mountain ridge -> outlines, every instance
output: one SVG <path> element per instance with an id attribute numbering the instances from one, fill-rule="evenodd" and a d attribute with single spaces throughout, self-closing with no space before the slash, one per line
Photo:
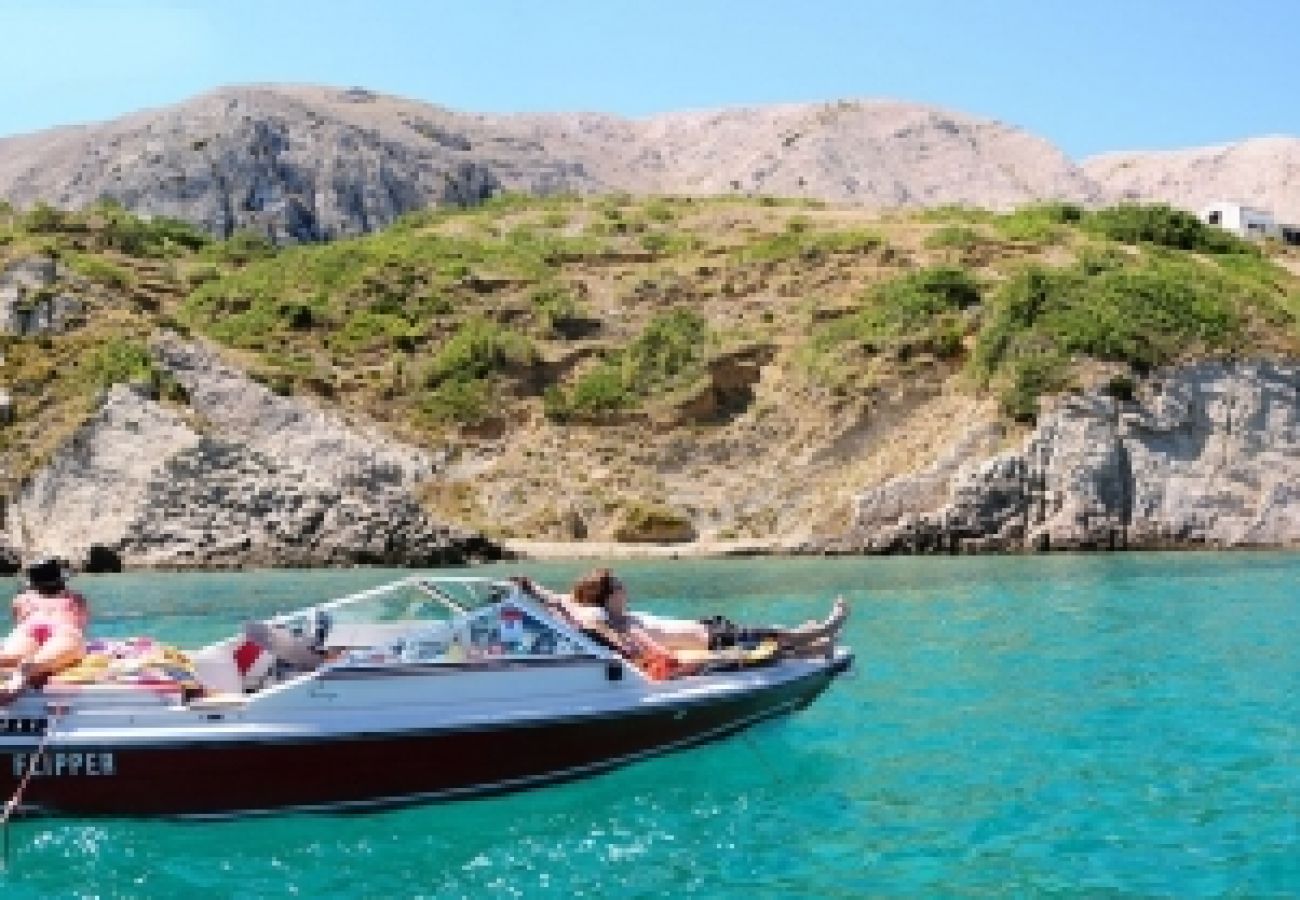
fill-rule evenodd
<path id="1" fill-rule="evenodd" d="M 1271 208 L 1284 220 L 1300 221 L 1300 138 L 1273 135 L 1219 146 L 1170 151 L 1116 151 L 1075 162 L 1046 139 L 1013 125 L 933 105 L 867 98 L 688 110 L 632 118 L 602 112 L 481 114 L 356 88 L 295 84 L 253 84 L 214 89 L 178 104 L 141 110 L 116 118 L 0 138 L 0 197 L 23 208 L 41 202 L 62 208 L 83 208 L 107 196 L 138 213 L 181 218 L 221 237 L 251 229 L 281 242 L 325 240 L 370 232 L 425 206 L 470 205 L 504 191 L 532 194 L 753 195 L 811 199 L 882 210 L 959 204 L 1003 210 L 1033 202 L 1063 201 L 1095 205 L 1126 199 L 1195 208 L 1215 199 L 1237 200 Z"/>

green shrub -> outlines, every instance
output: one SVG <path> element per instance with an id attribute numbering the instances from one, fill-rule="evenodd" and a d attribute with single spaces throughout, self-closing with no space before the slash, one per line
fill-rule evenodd
<path id="1" fill-rule="evenodd" d="M 111 216 L 100 233 L 100 239 L 107 246 L 129 256 L 148 258 L 160 258 L 176 256 L 197 250 L 207 245 L 211 240 L 189 223 L 163 217 L 157 217 L 146 221 L 124 213 Z"/>
<path id="2" fill-rule="evenodd" d="M 534 289 L 528 297 L 540 327 L 546 332 L 555 332 L 565 324 L 581 317 L 584 311 L 580 302 L 572 289 L 566 286 L 557 284 L 547 284 Z"/>
<path id="3" fill-rule="evenodd" d="M 816 262 L 835 255 L 850 255 L 867 253 L 883 249 L 888 244 L 882 236 L 873 232 L 858 230 L 830 231 L 815 232 L 807 229 L 806 224 L 796 218 L 787 224 L 787 230 L 780 234 L 761 238 L 741 248 L 737 254 L 743 262 L 779 262 L 797 260 L 804 262 Z"/>
<path id="4" fill-rule="evenodd" d="M 641 236 L 640 241 L 642 248 L 648 252 L 660 257 L 666 257 L 678 255 L 696 250 L 699 246 L 699 240 L 693 235 L 685 233 L 664 231 L 654 231 Z"/>
<path id="5" fill-rule="evenodd" d="M 945 225 L 928 236 L 925 241 L 925 247 L 933 249 L 946 249 L 969 250 L 988 242 L 980 231 L 965 225 Z"/>
<path id="6" fill-rule="evenodd" d="M 678 307 L 655 315 L 638 338 L 628 347 L 622 361 L 625 385 L 629 391 L 645 396 L 652 390 L 669 389 L 695 377 L 701 369 L 711 338 L 711 332 L 704 318 L 690 308 Z"/>
<path id="7" fill-rule="evenodd" d="M 1017 422 L 1033 422 L 1038 416 L 1041 395 L 1059 391 L 1068 384 L 1068 360 L 1059 354 L 1044 352 L 1023 356 L 1015 360 L 1011 367 L 1009 382 L 1000 393 L 999 398 L 1002 411 Z"/>
<path id="8" fill-rule="evenodd" d="M 636 407 L 645 397 L 682 388 L 700 376 L 715 338 L 706 321 L 692 310 L 679 307 L 656 315 L 637 338 L 623 350 L 611 353 L 598 365 L 586 370 L 567 390 L 557 385 L 545 393 L 544 402 L 546 415 L 561 422 L 576 415 L 597 416 Z"/>
<path id="9" fill-rule="evenodd" d="M 480 423 L 488 417 L 492 405 L 490 386 L 485 380 L 452 380 L 440 384 L 424 394 L 419 409 L 429 419 L 438 424 L 457 423 L 471 425 Z"/>
<path id="10" fill-rule="evenodd" d="M 211 243 L 201 251 L 201 257 L 212 261 L 237 265 L 246 265 L 257 260 L 268 259 L 276 255 L 277 249 L 273 242 L 263 234 L 246 230 L 236 232 L 227 239 Z"/>
<path id="11" fill-rule="evenodd" d="M 61 232 L 72 218 L 66 213 L 52 207 L 44 202 L 40 202 L 22 216 L 19 223 L 21 229 L 32 234 L 44 234 Z"/>
<path id="12" fill-rule="evenodd" d="M 401 349 L 411 349 L 422 333 L 403 316 L 370 308 L 358 311 L 350 316 L 336 333 L 337 341 L 340 346 L 353 349 L 380 346 L 389 346 Z M 302 304 L 298 322 L 298 328 L 310 328 L 312 324 L 312 311 L 310 306 Z"/>
<path id="13" fill-rule="evenodd" d="M 72 269 L 91 281 L 111 287 L 123 289 L 131 285 L 134 280 L 132 273 L 128 270 L 99 257 L 77 253 L 66 256 L 66 260 Z"/>
<path id="14" fill-rule="evenodd" d="M 805 360 L 814 371 L 825 367 L 824 355 L 838 354 L 840 345 L 851 342 L 860 344 L 870 351 L 879 350 L 885 344 L 923 347 L 942 357 L 958 354 L 967 328 L 964 311 L 981 303 L 981 288 L 963 268 L 940 266 L 919 270 L 897 277 L 874 288 L 863 299 L 863 307 L 859 313 L 833 323 L 816 332 L 809 346 L 810 356 Z"/>
<path id="15" fill-rule="evenodd" d="M 1038 245 L 1043 245 L 1060 243 L 1068 232 L 1064 226 L 1080 223 L 1085 214 L 1082 208 L 1075 205 L 1062 203 L 1044 203 L 1024 206 L 1011 213 L 1000 216 L 993 222 L 1000 232 L 1010 240 Z"/>
<path id="16" fill-rule="evenodd" d="M 624 382 L 624 374 L 617 357 L 604 361 L 583 373 L 567 391 L 557 385 L 551 385 L 544 394 L 543 401 L 545 414 L 553 420 L 562 422 L 577 417 L 599 417 L 635 406 L 637 398 L 630 394 Z"/>
<path id="17" fill-rule="evenodd" d="M 105 389 L 116 383 L 129 383 L 150 382 L 155 379 L 155 366 L 152 355 L 145 345 L 127 338 L 115 337 L 104 341 L 82 359 L 79 365 L 80 375 L 94 388 Z"/>
<path id="18" fill-rule="evenodd" d="M 1222 229 L 1202 223 L 1194 214 L 1164 205 L 1123 204 L 1094 212 L 1083 222 L 1086 228 L 1114 240 L 1129 244 L 1150 243 L 1166 247 L 1212 253 L 1258 253 L 1254 248 Z"/>
<path id="19" fill-rule="evenodd" d="M 1017 418 L 1029 415 L 1041 391 L 1060 389 L 1068 359 L 1081 356 L 1127 364 L 1140 371 L 1173 362 L 1189 354 L 1238 347 L 1243 337 L 1242 299 L 1213 277 L 1213 271 L 1195 260 L 1150 258 L 1139 265 L 1100 269 L 1079 265 L 1065 270 L 1031 266 L 1018 273 L 996 293 L 979 333 L 971 365 L 981 379 L 1007 382 L 1009 386 L 1003 395 L 1004 410 Z"/>
<path id="20" fill-rule="evenodd" d="M 997 214 L 987 209 L 951 204 L 934 207 L 926 208 L 916 213 L 916 218 L 922 222 L 943 223 L 976 224 L 986 224 L 995 221 Z"/>
<path id="21" fill-rule="evenodd" d="M 662 224 L 666 224 L 675 221 L 677 214 L 673 207 L 666 201 L 662 199 L 655 199 L 648 202 L 643 209 L 643 213 L 650 221 Z"/>
<path id="22" fill-rule="evenodd" d="M 527 338 L 486 318 L 475 317 L 465 321 L 431 360 L 424 374 L 424 381 L 430 388 L 454 381 L 469 382 L 488 378 L 512 364 L 527 364 L 535 358 L 535 351 Z"/>

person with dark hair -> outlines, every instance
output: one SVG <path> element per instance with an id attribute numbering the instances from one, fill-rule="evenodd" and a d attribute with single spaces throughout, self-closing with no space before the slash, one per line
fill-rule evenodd
<path id="1" fill-rule="evenodd" d="M 85 650 L 85 630 L 89 616 L 88 604 L 83 596 L 67 587 L 62 566 L 58 560 L 46 557 L 35 561 L 26 568 L 27 589 L 14 598 L 12 606 L 16 626 L 0 646 L 0 667 L 14 670 L 0 689 L 0 702 L 8 702 L 28 686 L 79 661 Z"/>
<path id="2" fill-rule="evenodd" d="M 821 622 L 809 622 L 794 628 L 768 627 L 741 627 L 720 616 L 700 621 L 670 618 L 629 610 L 626 586 L 608 569 L 596 569 L 581 577 L 567 597 L 548 590 L 525 577 L 515 579 L 523 590 L 559 609 L 582 629 L 632 659 L 650 659 L 659 672 L 681 652 L 717 651 L 733 647 L 754 646 L 767 641 L 774 642 L 781 651 L 791 654 L 827 651 L 847 620 L 848 609 L 842 597 L 836 599 L 829 617 Z"/>

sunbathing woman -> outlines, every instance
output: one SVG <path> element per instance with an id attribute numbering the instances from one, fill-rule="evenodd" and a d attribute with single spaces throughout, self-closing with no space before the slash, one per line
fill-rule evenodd
<path id="1" fill-rule="evenodd" d="M 579 579 L 568 596 L 549 591 L 527 578 L 516 579 L 522 589 L 562 610 L 581 628 L 603 639 L 631 658 L 656 654 L 671 657 L 680 651 L 718 650 L 736 646 L 753 646 L 768 640 L 775 641 L 779 649 L 790 654 L 827 652 L 847 619 L 848 609 L 842 598 L 836 599 L 830 616 L 822 622 L 810 622 L 795 628 L 764 628 L 740 627 L 719 616 L 702 621 L 669 618 L 628 610 L 628 593 L 621 581 L 608 569 L 596 569 Z"/>
<path id="2" fill-rule="evenodd" d="M 0 689 L 0 704 L 9 702 L 28 686 L 77 662 L 84 653 L 84 633 L 88 618 L 88 606 L 84 597 L 66 587 L 61 565 L 57 560 L 46 558 L 33 563 L 26 570 L 28 589 L 16 596 L 12 606 L 16 626 L 0 647 L 0 667 L 14 670 Z"/>

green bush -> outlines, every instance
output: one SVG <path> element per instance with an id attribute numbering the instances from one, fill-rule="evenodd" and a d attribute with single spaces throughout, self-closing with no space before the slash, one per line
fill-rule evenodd
<path id="1" fill-rule="evenodd" d="M 572 288 L 558 284 L 547 284 L 534 289 L 529 296 L 529 301 L 539 324 L 543 331 L 550 333 L 560 328 L 566 323 L 581 317 L 585 311 Z"/>
<path id="2" fill-rule="evenodd" d="M 979 230 L 963 225 L 945 225 L 928 236 L 925 241 L 925 247 L 932 249 L 946 249 L 969 250 L 988 242 L 985 237 Z"/>
<path id="3" fill-rule="evenodd" d="M 267 259 L 276 255 L 277 249 L 270 239 L 261 233 L 245 230 L 240 230 L 224 240 L 211 243 L 201 251 L 201 257 L 212 261 L 237 265 L 246 265 L 254 261 Z"/>
<path id="4" fill-rule="evenodd" d="M 915 214 L 919 221 L 935 223 L 983 224 L 991 223 L 996 220 L 997 214 L 987 209 L 951 204 L 923 209 Z"/>
<path id="5" fill-rule="evenodd" d="M 1036 404 L 1038 392 L 1060 389 L 1068 359 L 1081 356 L 1127 364 L 1140 371 L 1173 362 L 1189 354 L 1239 347 L 1244 333 L 1241 299 L 1206 266 L 1185 258 L 1154 258 L 1133 266 L 1100 269 L 1079 265 L 1065 270 L 1031 266 L 1018 273 L 999 290 L 985 315 L 971 364 L 981 379 L 1009 383 L 1003 394 L 1004 409 L 1013 416 L 1025 417 Z"/>
<path id="6" fill-rule="evenodd" d="M 1066 226 L 1081 222 L 1085 215 L 1084 209 L 1075 205 L 1063 203 L 1044 203 L 1024 206 L 1010 213 L 998 217 L 994 223 L 998 230 L 1010 240 L 1038 245 L 1061 243 L 1067 233 Z"/>
<path id="7" fill-rule="evenodd" d="M 640 241 L 641 247 L 648 252 L 660 257 L 669 257 L 691 252 L 699 248 L 700 242 L 694 235 L 682 232 L 654 231 L 641 236 Z"/>
<path id="8" fill-rule="evenodd" d="M 865 295 L 861 312 L 821 328 L 812 338 L 806 360 L 811 370 L 826 369 L 826 355 L 838 355 L 843 345 L 855 342 L 873 353 L 885 345 L 924 348 L 942 357 L 957 355 L 968 326 L 964 317 L 965 311 L 981 303 L 981 288 L 963 268 L 938 266 L 905 274 L 879 285 Z"/>
<path id="9" fill-rule="evenodd" d="M 643 209 L 643 213 L 650 221 L 662 224 L 670 223 L 677 218 L 677 212 L 670 203 L 663 199 L 655 199 L 647 202 Z"/>
<path id="10" fill-rule="evenodd" d="M 1000 404 L 1004 413 L 1016 421 L 1031 422 L 1037 419 L 1041 395 L 1061 391 L 1068 383 L 1068 359 L 1058 354 L 1047 351 L 1019 357 L 1011 364 L 1009 381 L 999 394 Z"/>
<path id="11" fill-rule="evenodd" d="M 711 332 L 704 318 L 690 308 L 679 307 L 655 315 L 638 338 L 627 348 L 622 361 L 625 385 L 629 391 L 643 396 L 654 390 L 671 389 L 699 374 L 711 339 Z"/>
<path id="12" fill-rule="evenodd" d="M 122 289 L 129 287 L 134 281 L 132 273 L 128 270 L 99 257 L 78 253 L 66 255 L 66 260 L 72 269 L 91 281 L 111 287 Z"/>
<path id="13" fill-rule="evenodd" d="M 835 255 L 850 255 L 867 253 L 879 250 L 888 245 L 885 239 L 877 233 L 860 230 L 828 231 L 810 231 L 806 223 L 796 218 L 787 223 L 787 230 L 780 234 L 761 238 L 741 248 L 737 253 L 742 262 L 779 262 L 797 260 L 804 262 L 816 262 Z"/>
<path id="14" fill-rule="evenodd" d="M 545 414 L 554 421 L 567 421 L 575 417 L 599 417 L 635 406 L 637 399 L 630 393 L 625 385 L 623 372 L 617 358 L 606 360 L 581 375 L 567 391 L 557 385 L 551 385 L 544 394 L 543 401 Z"/>
<path id="15" fill-rule="evenodd" d="M 147 347 L 140 342 L 126 338 L 114 337 L 103 342 L 81 360 L 79 367 L 82 377 L 94 388 L 105 389 L 116 383 L 129 383 L 152 382 L 156 377 L 155 366 L 152 355 Z"/>
<path id="16" fill-rule="evenodd" d="M 452 381 L 467 382 L 485 379 L 501 371 L 510 365 L 530 363 L 535 357 L 535 351 L 527 338 L 486 318 L 476 317 L 465 321 L 431 360 L 424 374 L 425 385 L 435 387 Z"/>
<path id="17" fill-rule="evenodd" d="M 595 416 L 633 408 L 649 395 L 665 393 L 684 387 L 702 374 L 706 359 L 715 339 L 707 323 L 698 313 L 686 308 L 675 308 L 656 315 L 634 341 L 621 351 L 613 352 L 598 365 L 587 370 L 567 389 L 557 386 L 547 391 L 544 400 L 546 415 L 561 422 L 576 415 Z"/>
<path id="18" fill-rule="evenodd" d="M 43 234 L 56 233 L 65 229 L 72 217 L 68 214 L 41 201 L 22 216 L 19 222 L 20 229 L 32 234 Z"/>
<path id="19" fill-rule="evenodd" d="M 457 423 L 471 425 L 480 423 L 488 417 L 491 407 L 491 395 L 490 386 L 485 380 L 450 380 L 426 392 L 420 404 L 420 410 L 430 420 L 439 424 Z"/>
<path id="20" fill-rule="evenodd" d="M 111 217 L 99 235 L 105 245 L 126 255 L 147 258 L 162 258 L 180 255 L 200 249 L 209 243 L 209 238 L 188 223 L 163 217 L 154 218 L 147 221 L 125 214 Z"/>
<path id="21" fill-rule="evenodd" d="M 1164 205 L 1123 204 L 1094 212 L 1084 220 L 1085 228 L 1117 241 L 1130 244 L 1149 243 L 1172 248 L 1213 253 L 1258 253 L 1254 248 L 1220 228 L 1203 223 L 1193 214 Z"/>

